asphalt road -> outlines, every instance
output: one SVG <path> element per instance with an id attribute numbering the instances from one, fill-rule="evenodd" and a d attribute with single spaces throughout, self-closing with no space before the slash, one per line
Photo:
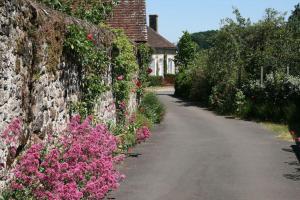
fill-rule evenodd
<path id="1" fill-rule="evenodd" d="M 199 107 L 186 103 L 167 94 L 160 94 L 159 97 L 168 109 L 164 122 L 154 129 L 152 140 L 138 146 L 134 151 L 143 155 L 136 158 L 128 158 L 120 169 L 127 177 L 118 190 L 109 195 L 108 199 L 125 200 L 300 200 L 300 166 L 291 148 L 292 143 L 277 140 L 274 134 L 266 130 L 257 123 L 232 119 L 221 116 L 217 116 L 211 112 Z"/>

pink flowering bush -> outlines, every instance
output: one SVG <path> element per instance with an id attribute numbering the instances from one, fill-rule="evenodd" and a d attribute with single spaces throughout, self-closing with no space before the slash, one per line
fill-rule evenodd
<path id="1" fill-rule="evenodd" d="M 134 146 L 139 143 L 144 142 L 151 136 L 150 129 L 151 125 L 152 127 L 152 122 L 142 114 L 138 112 L 127 116 L 127 120 L 126 120 L 125 124 L 118 124 L 115 126 L 111 127 L 112 132 L 119 138 L 119 146 L 118 146 L 120 150 L 126 151 Z"/>
<path id="2" fill-rule="evenodd" d="M 137 130 L 137 140 L 140 144 L 140 142 L 144 142 L 146 139 L 150 138 L 151 134 L 151 133 L 148 127 L 146 126 L 144 126 L 140 128 Z"/>
<path id="3" fill-rule="evenodd" d="M 19 118 L 17 118 L 13 120 L 4 131 L 2 134 L 2 138 L 6 144 L 7 145 L 16 145 L 18 141 L 18 139 L 21 133 L 22 122 L 21 121 Z"/>
<path id="4" fill-rule="evenodd" d="M 19 145 L 20 139 L 22 135 L 22 123 L 20 119 L 18 118 L 15 119 L 11 121 L 11 122 L 1 135 L 1 142 L 7 147 L 8 155 L 7 157 L 1 157 L 0 162 L 0 170 L 5 167 L 7 167 L 6 164 L 7 164 L 7 160 L 10 159 L 12 163 L 13 160 L 16 156 L 16 151 Z"/>
<path id="5" fill-rule="evenodd" d="M 82 124 L 80 120 L 79 116 L 73 118 L 69 124 L 67 129 L 62 135 L 53 142 L 54 146 L 49 147 L 45 144 L 36 144 L 32 145 L 20 160 L 14 171 L 15 178 L 11 183 L 11 188 L 10 197 L 14 199 L 20 197 L 27 199 L 31 198 L 44 200 L 60 200 L 103 199 L 110 190 L 115 189 L 119 186 L 119 182 L 125 177 L 114 169 L 114 164 L 123 160 L 124 156 L 112 156 L 117 149 L 117 138 L 111 134 L 104 125 L 91 126 L 91 118 L 87 118 Z"/>

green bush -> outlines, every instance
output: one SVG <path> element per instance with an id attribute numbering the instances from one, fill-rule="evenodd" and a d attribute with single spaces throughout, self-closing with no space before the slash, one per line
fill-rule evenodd
<path id="1" fill-rule="evenodd" d="M 300 113 L 299 115 L 300 111 L 300 99 L 299 97 L 297 104 L 294 104 L 294 109 L 291 109 L 292 112 L 289 114 L 291 114 L 288 120 L 289 129 L 294 132 L 296 137 L 300 138 Z M 299 140 L 298 142 L 300 142 Z"/>
<path id="2" fill-rule="evenodd" d="M 164 105 L 160 102 L 157 96 L 153 93 L 147 93 L 143 98 L 140 105 L 139 109 L 139 113 L 140 112 L 146 116 L 151 122 L 156 123 L 160 123 L 163 119 L 165 113 L 165 109 Z"/>
<path id="3" fill-rule="evenodd" d="M 205 73 L 204 72 L 201 68 L 197 68 L 193 70 L 193 73 L 191 73 L 192 80 L 191 87 L 189 93 L 189 99 L 194 101 L 198 101 L 202 104 L 207 105 L 208 103 L 208 97 L 210 93 L 210 85 L 207 78 Z"/>
<path id="4" fill-rule="evenodd" d="M 251 109 L 247 115 L 253 118 L 264 120 L 272 121 L 281 122 L 285 123 L 291 119 L 294 114 L 292 113 L 297 107 L 300 95 L 300 78 L 291 76 L 287 77 L 285 75 L 277 74 L 268 74 L 266 80 L 262 86 L 258 81 L 251 81 L 243 86 L 243 91 L 248 101 L 252 103 Z"/>
<path id="5" fill-rule="evenodd" d="M 219 83 L 219 84 L 213 87 L 212 90 L 211 94 L 209 98 L 209 104 L 211 108 L 222 114 L 226 114 L 235 113 L 236 109 L 236 105 L 235 101 L 236 95 L 237 90 L 234 84 L 226 83 Z"/>
<path id="6" fill-rule="evenodd" d="M 175 82 L 175 94 L 176 96 L 184 98 L 188 98 L 189 96 L 192 83 L 192 80 L 187 70 L 182 70 L 177 74 Z"/>
<path id="7" fill-rule="evenodd" d="M 234 101 L 235 105 L 235 113 L 236 115 L 241 117 L 245 116 L 247 111 L 249 111 L 249 106 L 246 105 L 247 101 L 246 102 L 246 97 L 242 91 L 241 90 L 237 90 L 237 92 L 236 92 Z"/>
<path id="8" fill-rule="evenodd" d="M 149 86 L 162 86 L 163 84 L 163 77 L 161 76 L 149 76 L 148 78 Z"/>

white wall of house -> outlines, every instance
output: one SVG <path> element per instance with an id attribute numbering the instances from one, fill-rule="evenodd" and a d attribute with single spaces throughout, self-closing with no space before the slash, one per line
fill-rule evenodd
<path id="1" fill-rule="evenodd" d="M 154 54 L 153 56 L 152 54 L 152 60 L 151 65 L 152 73 L 149 75 L 156 76 L 164 76 L 164 54 Z M 167 60 L 167 74 L 175 74 L 175 63 L 174 61 L 175 55 L 170 55 L 168 54 L 166 58 Z"/>

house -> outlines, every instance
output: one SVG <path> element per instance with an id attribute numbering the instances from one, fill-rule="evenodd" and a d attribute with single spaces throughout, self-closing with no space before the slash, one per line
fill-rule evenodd
<path id="1" fill-rule="evenodd" d="M 150 68 L 151 66 L 152 71 L 151 75 L 156 76 L 163 76 L 163 77 L 167 74 L 175 74 L 176 71 L 174 59 L 176 54 L 176 46 L 170 42 L 165 38 L 158 33 L 158 15 L 150 15 L 149 18 L 149 27 L 147 27 L 148 39 L 148 44 L 154 49 L 154 53 L 152 56 L 152 62 Z"/>
<path id="2" fill-rule="evenodd" d="M 154 52 L 152 58 L 152 62 L 150 67 L 152 71 L 151 75 L 156 76 L 164 76 L 167 74 L 175 74 L 175 66 L 174 59 L 176 52 L 176 46 L 170 42 L 158 33 L 158 15 L 149 15 L 149 26 L 147 26 L 146 17 L 146 5 L 145 0 L 121 0 L 117 6 L 113 10 L 111 18 L 106 21 L 110 26 L 114 28 L 123 29 L 125 33 L 133 42 L 138 43 L 147 43 L 153 48 Z"/>

